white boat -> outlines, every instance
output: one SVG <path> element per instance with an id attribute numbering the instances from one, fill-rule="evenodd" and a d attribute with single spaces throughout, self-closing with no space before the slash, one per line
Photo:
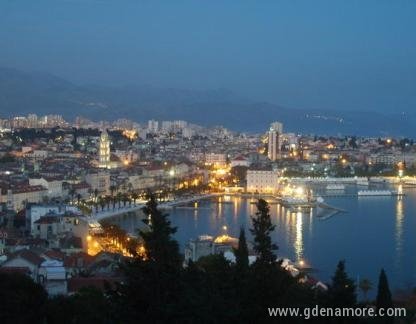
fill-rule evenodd
<path id="1" fill-rule="evenodd" d="M 389 190 L 361 190 L 359 191 L 358 192 L 358 196 L 391 196 L 395 193 Z"/>
<path id="2" fill-rule="evenodd" d="M 342 184 L 329 184 L 326 186 L 326 190 L 344 190 L 345 188 L 346 187 Z"/>
<path id="3" fill-rule="evenodd" d="M 386 181 L 386 179 L 381 177 L 371 177 L 370 180 L 370 182 L 375 183 L 385 183 Z"/>
<path id="4" fill-rule="evenodd" d="M 359 186 L 369 186 L 369 181 L 366 179 L 357 179 L 356 183 L 358 187 Z"/>

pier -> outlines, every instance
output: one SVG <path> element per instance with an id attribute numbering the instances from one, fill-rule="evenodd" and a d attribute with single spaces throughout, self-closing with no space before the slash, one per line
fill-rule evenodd
<path id="1" fill-rule="evenodd" d="M 323 194 L 319 194 L 319 196 L 324 198 L 327 197 L 332 197 L 337 198 L 335 197 L 344 198 L 349 198 L 368 197 L 402 197 L 406 194 L 394 193 L 382 195 L 374 195 L 370 194 L 366 195 L 358 195 L 358 193 L 354 194 L 348 193 L 321 193 Z"/>

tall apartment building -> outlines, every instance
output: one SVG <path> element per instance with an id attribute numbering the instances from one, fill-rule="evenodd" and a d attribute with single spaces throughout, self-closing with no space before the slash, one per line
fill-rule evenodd
<path id="1" fill-rule="evenodd" d="M 283 124 L 279 122 L 275 122 L 271 124 L 268 134 L 268 156 L 271 161 L 275 161 L 280 158 L 280 142 L 279 138 L 283 131 Z"/>
<path id="2" fill-rule="evenodd" d="M 147 131 L 152 134 L 154 134 L 158 132 L 159 128 L 159 122 L 155 120 L 149 120 L 148 123 Z"/>

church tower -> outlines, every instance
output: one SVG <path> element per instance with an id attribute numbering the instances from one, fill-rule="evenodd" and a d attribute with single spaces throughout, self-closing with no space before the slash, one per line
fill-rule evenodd
<path id="1" fill-rule="evenodd" d="M 108 134 L 106 130 L 103 130 L 100 137 L 99 148 L 99 167 L 102 168 L 110 168 L 110 142 Z"/>

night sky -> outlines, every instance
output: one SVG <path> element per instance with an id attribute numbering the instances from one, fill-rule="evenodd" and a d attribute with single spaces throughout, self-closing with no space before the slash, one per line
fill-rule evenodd
<path id="1" fill-rule="evenodd" d="M 267 101 L 288 107 L 342 110 L 376 110 L 382 112 L 412 111 L 416 106 L 416 1 L 353 0 L 343 1 L 297 0 L 279 1 L 226 1 L 86 0 L 0 0 L 0 66 L 17 68 L 26 71 L 41 71 L 51 73 L 79 84 L 121 85 L 132 84 L 191 89 L 209 89 L 226 88 L 248 98 Z"/>

